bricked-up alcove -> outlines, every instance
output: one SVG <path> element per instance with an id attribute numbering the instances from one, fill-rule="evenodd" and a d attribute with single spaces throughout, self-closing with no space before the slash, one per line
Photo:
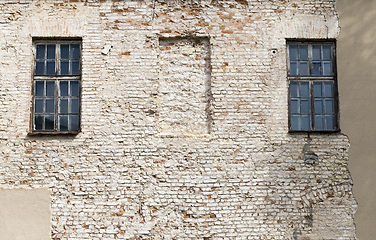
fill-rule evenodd
<path id="1" fill-rule="evenodd" d="M 177 136 L 184 135 L 189 135 L 206 134 L 210 132 L 210 123 L 211 73 L 210 50 L 209 39 L 202 37 L 190 38 L 159 38 L 159 62 L 160 66 L 159 81 L 158 105 L 159 117 L 159 130 L 161 134 Z"/>

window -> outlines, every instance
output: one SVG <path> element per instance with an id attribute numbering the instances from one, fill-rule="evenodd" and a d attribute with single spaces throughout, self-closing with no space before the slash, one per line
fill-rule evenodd
<path id="1" fill-rule="evenodd" d="M 334 42 L 288 42 L 288 60 L 289 100 L 289 131 L 338 131 L 338 114 L 336 82 L 335 47 Z"/>
<path id="2" fill-rule="evenodd" d="M 80 112 L 81 66 L 80 62 L 81 56 L 81 41 L 34 41 L 34 50 L 35 62 L 33 86 L 33 106 L 32 129 L 33 133 L 77 133 L 80 129 Z"/>

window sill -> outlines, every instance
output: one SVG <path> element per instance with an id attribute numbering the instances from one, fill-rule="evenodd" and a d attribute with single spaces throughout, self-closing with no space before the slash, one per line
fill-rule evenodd
<path id="1" fill-rule="evenodd" d="M 316 133 L 321 134 L 325 134 L 338 133 L 342 131 L 340 129 L 336 129 L 334 130 L 290 130 L 287 132 L 292 134 L 296 133 L 298 134 L 305 133 L 312 134 Z"/>
<path id="2" fill-rule="evenodd" d="M 76 131 L 62 132 L 54 131 L 56 132 L 48 131 L 33 131 L 28 133 L 29 136 L 47 135 L 76 135 L 80 132 L 82 131 L 80 130 Z"/>

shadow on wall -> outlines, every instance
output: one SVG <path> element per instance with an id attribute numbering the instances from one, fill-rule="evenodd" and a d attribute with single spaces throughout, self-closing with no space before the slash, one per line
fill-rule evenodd
<path id="1" fill-rule="evenodd" d="M 376 208 L 374 202 L 376 194 L 373 190 L 376 183 L 376 178 L 375 174 L 376 164 L 374 153 L 376 146 L 376 130 L 374 126 L 376 115 L 376 106 L 374 103 L 376 100 L 376 77 L 375 73 L 376 65 L 376 1 L 372 0 L 337 0 L 337 10 L 339 14 L 341 31 L 338 40 L 337 55 L 338 59 L 338 79 L 340 96 L 341 126 L 342 132 L 348 135 L 351 141 L 349 166 L 354 182 L 354 187 L 353 191 L 358 204 L 358 210 L 355 216 L 355 223 L 357 227 L 357 237 L 362 240 L 369 239 L 374 239 L 376 232 L 374 225 L 376 221 Z"/>

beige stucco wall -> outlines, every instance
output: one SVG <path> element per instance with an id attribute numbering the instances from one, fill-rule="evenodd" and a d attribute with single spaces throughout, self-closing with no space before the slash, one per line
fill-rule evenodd
<path id="1" fill-rule="evenodd" d="M 50 239 L 50 222 L 51 218 L 50 207 L 50 191 L 47 189 L 0 189 L 0 239 L 13 240 L 19 240 L 23 239 L 34 240 L 43 240 Z"/>
<path id="2" fill-rule="evenodd" d="M 376 67 L 376 47 L 375 43 L 376 35 L 376 1 L 370 0 L 337 0 L 337 9 L 339 13 L 340 19 L 341 32 L 338 39 L 338 66 L 342 132 L 348 135 L 351 141 L 349 166 L 354 182 L 354 193 L 359 205 L 355 217 L 355 221 L 357 229 L 357 237 L 362 240 L 370 239 L 374 239 L 376 235 L 376 228 L 374 227 L 376 220 L 376 208 L 375 204 L 376 194 L 375 188 L 376 182 L 376 164 L 374 151 L 376 143 L 376 129 L 373 125 L 376 117 L 375 93 L 376 87 L 375 71 Z"/>

